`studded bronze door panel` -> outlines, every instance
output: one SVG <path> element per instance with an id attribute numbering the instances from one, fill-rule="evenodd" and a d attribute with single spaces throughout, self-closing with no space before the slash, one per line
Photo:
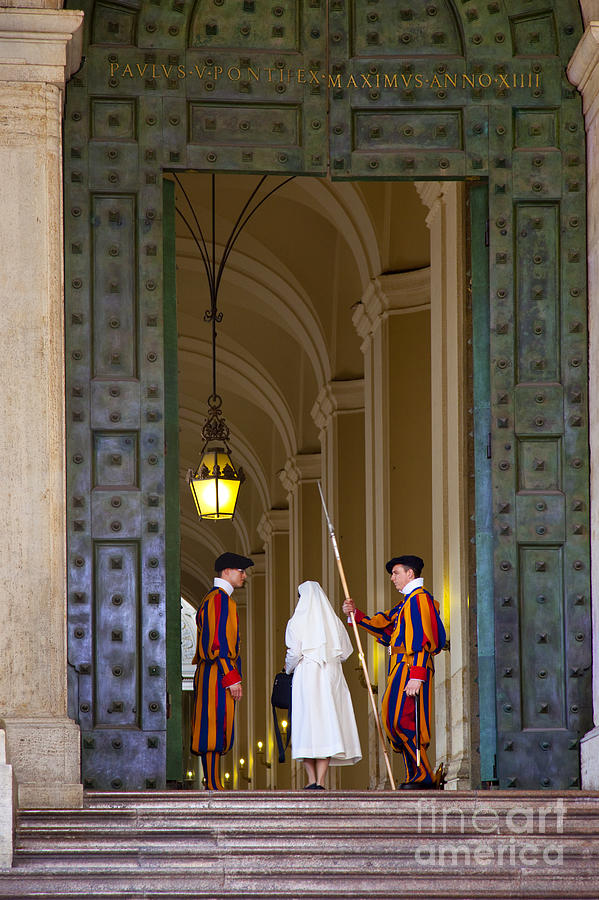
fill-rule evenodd
<path id="1" fill-rule="evenodd" d="M 164 778 L 165 692 L 165 591 L 162 299 L 162 172 L 171 168 L 324 175 L 328 162 L 333 178 L 488 179 L 494 552 L 494 593 L 497 697 L 481 697 L 481 710 L 497 702 L 497 773 L 502 786 L 566 787 L 578 784 L 578 739 L 591 726 L 588 495 L 584 136 L 580 99 L 565 77 L 565 67 L 583 30 L 576 2 L 564 0 L 540 7 L 525 1 L 451 3 L 445 0 L 330 0 L 327 26 L 324 0 L 188 0 L 92 3 L 86 2 L 86 64 L 68 86 L 65 139 L 65 192 L 69 520 L 69 649 L 72 708 L 83 728 L 83 764 L 86 783 L 97 787 L 161 785 Z"/>
<path id="2" fill-rule="evenodd" d="M 323 174 L 326 169 L 326 86 L 305 73 L 326 67 L 326 21 L 323 0 L 281 0 L 267 7 L 255 0 L 237 2 L 172 0 L 168 3 L 86 2 L 85 63 L 67 88 L 65 127 L 66 344 L 67 348 L 69 556 L 68 634 L 71 714 L 81 723 L 84 786 L 97 789 L 162 787 L 165 783 L 166 723 L 166 609 L 163 291 L 162 172 L 171 169 Z M 292 79 L 285 72 L 304 72 Z"/>
<path id="3" fill-rule="evenodd" d="M 576 787 L 579 783 L 578 739 L 591 726 L 587 408 L 584 127 L 579 96 L 565 78 L 565 68 L 583 29 L 577 4 L 559 1 L 539 10 L 523 0 L 504 3 L 393 2 L 389 0 L 330 0 L 331 127 L 330 152 L 332 177 L 436 179 L 486 177 L 489 183 L 488 247 L 490 276 L 492 455 L 494 542 L 494 599 L 497 697 L 480 697 L 481 715 L 489 704 L 497 703 L 497 774 L 501 787 Z"/>

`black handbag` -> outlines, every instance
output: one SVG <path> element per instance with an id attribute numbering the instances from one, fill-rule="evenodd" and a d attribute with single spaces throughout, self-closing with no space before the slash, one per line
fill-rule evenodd
<path id="1" fill-rule="evenodd" d="M 279 763 L 285 762 L 285 752 L 289 744 L 291 734 L 292 681 L 293 676 L 288 674 L 283 670 L 275 675 L 271 697 L 275 735 L 279 752 Z M 277 714 L 277 709 L 287 710 L 287 716 L 288 724 L 286 741 L 284 746 L 280 731 Z"/>

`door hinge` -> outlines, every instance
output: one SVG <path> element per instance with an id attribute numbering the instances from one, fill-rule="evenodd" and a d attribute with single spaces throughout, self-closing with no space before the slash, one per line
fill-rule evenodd
<path id="1" fill-rule="evenodd" d="M 487 459 L 491 459 L 492 457 L 492 437 L 491 432 L 488 433 L 487 452 Z"/>
<path id="2" fill-rule="evenodd" d="M 485 225 L 485 247 L 489 247 L 489 221 L 487 218 Z"/>

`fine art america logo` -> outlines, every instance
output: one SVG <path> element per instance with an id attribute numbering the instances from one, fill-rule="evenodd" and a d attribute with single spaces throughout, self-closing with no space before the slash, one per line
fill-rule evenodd
<path id="1" fill-rule="evenodd" d="M 432 800 L 418 802 L 417 837 L 414 852 L 417 865 L 437 870 L 450 867 L 474 867 L 496 871 L 504 868 L 523 870 L 538 867 L 556 867 L 564 864 L 564 847 L 563 836 L 566 807 L 562 798 L 543 806 L 530 807 L 523 804 L 495 807 L 486 802 L 462 808 L 459 804 L 441 805 Z M 448 840 L 439 840 L 445 834 Z"/>
<path id="2" fill-rule="evenodd" d="M 127 63 L 109 62 L 110 79 L 129 80 L 133 79 L 160 80 L 172 80 L 195 79 L 213 88 L 218 83 L 254 83 L 317 86 L 332 89 L 373 90 L 421 90 L 446 91 L 451 88 L 455 89 L 494 90 L 501 92 L 524 89 L 541 89 L 541 74 L 533 71 L 513 72 L 427 72 L 357 72 L 353 73 L 325 72 L 318 69 L 303 68 L 208 65 L 196 65 L 145 63 Z"/>

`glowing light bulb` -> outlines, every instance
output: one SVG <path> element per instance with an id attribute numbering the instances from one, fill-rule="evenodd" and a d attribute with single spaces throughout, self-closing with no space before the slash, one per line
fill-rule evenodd
<path id="1" fill-rule="evenodd" d="M 192 779 L 194 776 L 194 771 L 190 770 L 188 770 L 187 773 L 187 777 L 188 779 Z"/>
<path id="2" fill-rule="evenodd" d="M 286 730 L 288 726 L 288 724 L 287 720 L 282 720 L 282 726 L 283 730 Z"/>
<path id="3" fill-rule="evenodd" d="M 228 781 L 230 778 L 230 774 L 229 772 L 225 772 L 225 776 L 224 776 L 226 781 Z"/>
<path id="4" fill-rule="evenodd" d="M 243 767 L 245 764 L 245 760 L 244 758 L 240 758 L 239 763 L 240 767 Z"/>
<path id="5" fill-rule="evenodd" d="M 257 746 L 259 751 L 262 751 L 263 747 L 263 743 L 262 741 L 258 741 Z"/>

